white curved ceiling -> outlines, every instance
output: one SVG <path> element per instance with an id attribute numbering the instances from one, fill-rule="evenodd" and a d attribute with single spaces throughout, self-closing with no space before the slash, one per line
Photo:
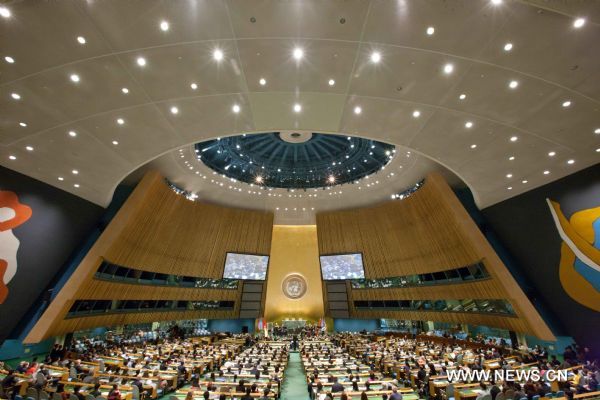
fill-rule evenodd
<path id="1" fill-rule="evenodd" d="M 279 130 L 301 130 L 359 135 L 399 145 L 449 168 L 468 184 L 482 208 L 597 163 L 600 158 L 600 44 L 599 8 L 597 2 L 497 1 L 356 0 L 334 1 L 302 0 L 171 0 L 87 1 L 70 2 L 4 1 L 0 25 L 0 164 L 106 206 L 116 185 L 131 172 L 159 156 L 216 136 Z M 292 57 L 294 48 L 302 48 L 305 56 L 299 61 Z M 212 57 L 216 48 L 224 53 L 221 62 Z M 381 55 L 380 63 L 371 62 L 373 51 Z M 578 29 L 573 24 L 578 17 L 586 20 Z M 453 64 L 453 73 L 443 73 L 446 64 Z M 292 111 L 295 103 L 303 105 L 300 114 Z M 231 110 L 235 103 L 241 108 L 238 114 Z M 168 22 L 168 30 L 161 30 L 162 21 Z M 340 205 L 352 203 L 341 196 Z M 510 81 L 519 83 L 511 90 Z"/>

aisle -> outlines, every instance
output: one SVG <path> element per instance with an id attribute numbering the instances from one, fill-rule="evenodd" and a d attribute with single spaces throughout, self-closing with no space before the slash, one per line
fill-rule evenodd
<path id="1" fill-rule="evenodd" d="M 303 370 L 300 355 L 298 352 L 291 352 L 287 367 L 285 371 L 285 378 L 281 393 L 281 400 L 307 400 L 308 396 L 306 380 Z"/>

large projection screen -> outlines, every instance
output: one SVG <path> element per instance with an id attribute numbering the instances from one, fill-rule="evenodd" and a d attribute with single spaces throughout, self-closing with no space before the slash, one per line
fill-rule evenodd
<path id="1" fill-rule="evenodd" d="M 223 278 L 245 280 L 265 280 L 269 261 L 269 256 L 261 255 L 244 254 L 236 253 L 227 253 L 226 258 L 223 276 Z"/>
<path id="2" fill-rule="evenodd" d="M 351 254 L 329 255 L 320 256 L 321 271 L 323 280 L 334 280 L 357 279 L 361 279 L 365 277 L 361 253 L 355 253 Z"/>

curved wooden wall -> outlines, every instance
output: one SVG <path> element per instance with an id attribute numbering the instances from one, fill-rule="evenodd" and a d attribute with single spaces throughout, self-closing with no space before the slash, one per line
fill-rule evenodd
<path id="1" fill-rule="evenodd" d="M 494 326 L 530 334 L 546 340 L 555 340 L 554 336 L 454 194 L 441 175 L 433 173 L 426 178 L 424 186 L 407 199 L 399 201 L 391 201 L 371 207 L 317 214 L 317 229 L 320 254 L 353 253 L 362 252 L 366 278 L 380 278 L 440 271 L 468 265 L 482 261 L 492 278 L 476 282 L 434 286 L 388 289 L 353 289 L 348 285 L 351 316 L 361 318 L 391 318 L 440 321 Z M 384 311 L 356 311 L 353 307 L 354 300 L 449 299 L 464 299 L 469 298 L 494 299 L 509 299 L 518 317 L 487 316 L 480 314 L 432 312 Z"/>
<path id="2" fill-rule="evenodd" d="M 270 252 L 273 218 L 273 213 L 228 208 L 200 202 L 192 202 L 173 192 L 157 172 L 148 172 L 94 245 L 25 339 L 25 343 L 35 343 L 49 337 L 84 328 L 166 320 L 194 318 L 236 318 L 239 313 L 242 285 L 236 290 L 224 290 L 143 285 L 94 279 L 94 275 L 103 260 L 125 266 L 154 272 L 212 278 L 222 278 L 226 252 L 266 254 Z M 64 319 L 73 302 L 79 299 L 168 300 L 235 300 L 235 310 L 177 311 L 111 314 Z"/>

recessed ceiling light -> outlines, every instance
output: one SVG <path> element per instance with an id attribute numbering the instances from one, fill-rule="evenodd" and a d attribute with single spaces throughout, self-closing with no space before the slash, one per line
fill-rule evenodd
<path id="1" fill-rule="evenodd" d="M 11 93 L 11 97 L 16 100 L 20 100 L 21 98 L 21 96 L 17 93 Z"/>
<path id="2" fill-rule="evenodd" d="M 221 61 L 224 57 L 224 55 L 223 51 L 219 49 L 215 49 L 213 52 L 213 59 L 217 61 Z"/>
<path id="3" fill-rule="evenodd" d="M 574 164 L 575 160 L 571 159 L 566 162 L 569 164 Z"/>
<path id="4" fill-rule="evenodd" d="M 504 45 L 504 51 L 508 51 L 507 52 L 512 50 L 513 46 L 513 44 L 509 42 Z"/>
<path id="5" fill-rule="evenodd" d="M 10 155 L 9 158 L 11 160 L 16 160 L 16 156 L 12 155 Z"/>
<path id="6" fill-rule="evenodd" d="M 60 176 L 57 178 L 59 181 L 64 181 L 64 178 Z"/>
<path id="7" fill-rule="evenodd" d="M 260 78 L 259 83 L 261 86 L 265 86 L 267 82 L 265 78 Z"/>
<path id="8" fill-rule="evenodd" d="M 68 133 L 70 137 L 76 137 L 77 135 L 78 134 L 74 131 L 69 131 Z"/>
<path id="9" fill-rule="evenodd" d="M 80 186 L 80 185 L 76 183 L 73 185 L 75 188 L 79 188 Z"/>
<path id="10" fill-rule="evenodd" d="M 548 170 L 547 170 L 543 171 L 544 176 L 545 175 L 547 175 L 551 172 Z"/>
<path id="11" fill-rule="evenodd" d="M 170 108 L 170 112 L 173 114 L 178 114 L 179 111 L 177 107 L 174 106 Z"/>
<path id="12" fill-rule="evenodd" d="M 522 180 L 523 185 L 524 184 L 528 183 L 528 180 Z"/>
<path id="13" fill-rule="evenodd" d="M 73 75 L 70 75 L 70 79 L 71 81 L 76 83 L 80 81 L 80 79 L 79 75 L 75 74 L 71 74 Z"/>
<path id="14" fill-rule="evenodd" d="M 238 104 L 234 104 L 232 107 L 232 111 L 235 113 L 239 113 L 241 109 L 239 105 Z"/>
<path id="15" fill-rule="evenodd" d="M 138 57 L 136 61 L 139 66 L 145 66 L 146 64 L 146 59 L 142 57 Z"/>
<path id="16" fill-rule="evenodd" d="M 510 81 L 509 86 L 511 89 L 515 89 L 517 86 L 518 88 L 519 82 L 515 80 L 511 80 L 513 81 Z"/>
<path id="17" fill-rule="evenodd" d="M 296 47 L 293 51 L 293 55 L 294 59 L 299 60 L 303 58 L 304 54 L 304 52 L 302 48 Z"/>
<path id="18" fill-rule="evenodd" d="M 594 132 L 596 134 L 600 134 L 600 128 L 596 128 Z"/>
<path id="19" fill-rule="evenodd" d="M 576 28 L 580 28 L 584 26 L 586 22 L 587 21 L 583 18 L 578 18 L 574 20 L 573 25 Z"/>
<path id="20" fill-rule="evenodd" d="M 112 144 L 116 146 L 117 144 L 118 146 L 119 142 L 115 140 L 114 141 L 113 139 Z"/>
<path id="21" fill-rule="evenodd" d="M 11 63 L 11 64 L 15 62 L 13 57 L 7 56 L 4 57 L 4 58 L 6 62 Z"/>
<path id="22" fill-rule="evenodd" d="M 511 161 L 512 161 L 516 158 L 514 156 L 510 156 L 509 159 Z"/>
<path id="23" fill-rule="evenodd" d="M 124 119 L 120 118 L 119 117 L 116 121 L 119 125 L 123 125 L 124 123 Z"/>
<path id="24" fill-rule="evenodd" d="M 562 104 L 562 108 L 563 107 L 565 108 L 570 106 L 571 105 L 571 101 L 570 100 L 566 100 L 568 101 L 564 101 Z"/>
<path id="25" fill-rule="evenodd" d="M 464 100 L 466 98 L 466 94 L 461 94 L 459 97 L 460 100 Z"/>
<path id="26" fill-rule="evenodd" d="M 196 83 L 191 83 L 190 86 L 192 90 L 197 90 L 198 86 Z"/>
<path id="27" fill-rule="evenodd" d="M 121 90 L 123 94 L 127 94 L 129 93 L 129 89 L 125 87 L 124 86 Z"/>
<path id="28" fill-rule="evenodd" d="M 416 118 L 420 117 L 420 112 L 419 110 L 414 110 L 416 111 L 413 111 L 412 115 L 415 119 Z"/>
<path id="29" fill-rule="evenodd" d="M 470 147 L 471 149 L 475 149 L 477 146 L 477 144 L 472 144 Z"/>
<path id="30" fill-rule="evenodd" d="M 328 182 L 330 183 L 334 183 L 336 179 L 335 176 L 331 175 L 328 178 Z"/>
<path id="31" fill-rule="evenodd" d="M 293 108 L 294 112 L 298 113 L 301 112 L 302 108 L 303 107 L 299 104 L 297 103 L 295 104 L 294 104 Z"/>
<path id="32" fill-rule="evenodd" d="M 518 137 L 516 136 L 512 136 L 510 139 L 511 142 L 516 142 L 518 139 Z"/>
<path id="33" fill-rule="evenodd" d="M 28 151 L 32 151 L 35 149 L 31 146 L 27 146 L 24 148 Z"/>
<path id="34" fill-rule="evenodd" d="M 600 148 L 598 148 L 594 151 L 599 152 L 600 152 Z"/>
<path id="35" fill-rule="evenodd" d="M 81 36 L 78 36 L 77 38 L 77 42 L 80 44 L 86 44 L 86 40 L 85 37 Z"/>
<path id="36" fill-rule="evenodd" d="M 79 171 L 74 169 L 73 171 L 72 169 L 72 174 L 73 174 L 77 175 L 79 172 Z"/>
<path id="37" fill-rule="evenodd" d="M 556 152 L 552 151 L 548 153 L 548 156 L 552 157 L 556 155 Z"/>
<path id="38" fill-rule="evenodd" d="M 447 63 L 449 64 L 445 64 L 443 68 L 444 73 L 448 74 L 452 73 L 454 68 L 453 64 Z"/>
<path id="39" fill-rule="evenodd" d="M 6 7 L 0 7 L 0 16 L 5 17 L 3 18 L 8 18 L 12 15 L 11 14 L 10 10 Z"/>
<path id="40" fill-rule="evenodd" d="M 27 127 L 27 124 L 23 122 L 19 122 L 19 125 L 22 127 Z"/>
<path id="41" fill-rule="evenodd" d="M 505 176 L 508 178 L 512 178 L 513 175 L 510 173 Z"/>
<path id="42" fill-rule="evenodd" d="M 329 79 L 328 83 L 330 87 L 331 86 L 334 86 L 335 84 L 335 80 L 333 79 Z"/>
<path id="43" fill-rule="evenodd" d="M 371 54 L 370 58 L 371 62 L 375 63 L 379 63 L 381 60 L 381 55 L 379 52 L 375 51 Z"/>
<path id="44" fill-rule="evenodd" d="M 359 106 L 356 106 L 354 109 L 354 113 L 358 115 L 359 114 L 361 114 L 362 110 L 363 109 Z"/>
<path id="45" fill-rule="evenodd" d="M 169 29 L 169 24 L 168 22 L 163 20 L 163 21 L 160 22 L 160 29 L 163 31 L 168 31 Z"/>
<path id="46" fill-rule="evenodd" d="M 507 187 L 507 190 L 512 190 L 512 186 L 508 186 L 510 187 Z"/>
<path id="47" fill-rule="evenodd" d="M 465 124 L 466 129 L 467 128 L 471 128 L 473 126 L 473 122 L 469 121 L 468 120 Z"/>
<path id="48" fill-rule="evenodd" d="M 431 35 L 430 36 L 434 34 L 435 32 L 435 28 L 431 26 L 429 27 L 428 27 L 426 31 L 427 35 Z"/>
<path id="49" fill-rule="evenodd" d="M 259 175 L 260 176 L 256 176 L 255 181 L 258 183 L 262 183 L 263 181 L 263 177 Z"/>
<path id="50" fill-rule="evenodd" d="M 499 5 L 501 4 L 503 0 L 491 0 L 491 3 L 494 5 Z"/>

